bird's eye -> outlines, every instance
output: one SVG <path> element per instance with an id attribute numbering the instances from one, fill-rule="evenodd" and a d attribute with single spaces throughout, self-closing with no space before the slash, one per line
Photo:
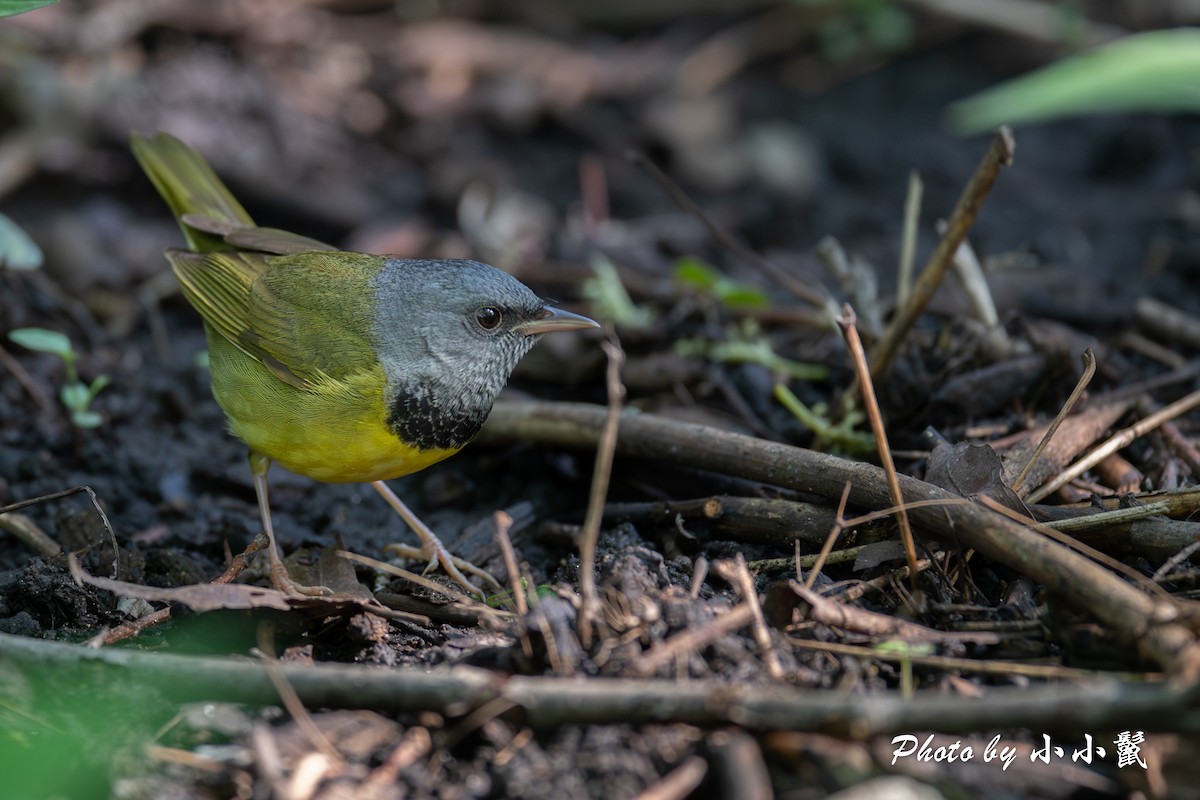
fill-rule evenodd
<path id="1" fill-rule="evenodd" d="M 502 320 L 502 314 L 500 310 L 495 307 L 489 306 L 484 306 L 476 310 L 475 314 L 475 318 L 478 324 L 484 329 L 489 331 L 493 330 L 499 326 Z"/>

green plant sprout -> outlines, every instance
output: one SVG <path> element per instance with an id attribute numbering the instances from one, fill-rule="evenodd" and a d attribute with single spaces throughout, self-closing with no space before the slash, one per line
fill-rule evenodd
<path id="1" fill-rule="evenodd" d="M 7 268 L 15 270 L 34 270 L 40 267 L 43 261 L 43 254 L 34 241 L 14 222 L 6 215 L 0 213 L 0 268 Z"/>
<path id="2" fill-rule="evenodd" d="M 813 433 L 815 438 L 814 449 L 825 451 L 833 451 L 851 454 L 862 454 L 873 452 L 876 447 L 874 436 L 869 433 L 855 429 L 867 419 L 861 411 L 851 411 L 839 422 L 835 424 L 829 420 L 825 404 L 819 404 L 810 409 L 783 383 L 777 383 L 774 389 L 774 397 L 808 429 Z"/>
<path id="3" fill-rule="evenodd" d="M 901 669 L 901 694 L 907 700 L 911 700 L 915 689 L 912 656 L 926 656 L 932 654 L 933 646 L 929 643 L 911 642 L 900 640 L 888 640 L 878 644 L 873 648 L 878 652 L 885 654 L 898 656 Z"/>
<path id="4" fill-rule="evenodd" d="M 636 305 L 621 281 L 618 271 L 607 257 L 599 253 L 592 253 L 588 261 L 596 276 L 586 280 L 581 289 L 583 296 L 591 302 L 591 313 L 602 320 L 625 328 L 645 328 L 653 322 L 654 314 L 651 309 Z"/>
<path id="5" fill-rule="evenodd" d="M 58 355 L 64 363 L 66 380 L 60 391 L 59 396 L 64 406 L 68 409 L 72 423 L 80 429 L 97 428 L 103 421 L 102 415 L 90 409 L 90 405 L 99 392 L 111 382 L 107 375 L 101 375 L 94 379 L 90 385 L 86 385 L 79 379 L 75 364 L 76 358 L 69 338 L 60 332 L 39 328 L 22 328 L 11 331 L 8 335 L 9 340 L 30 350 Z"/>
<path id="6" fill-rule="evenodd" d="M 690 256 L 679 259 L 676 263 L 674 273 L 676 280 L 683 285 L 692 287 L 715 298 L 726 307 L 735 308 L 764 308 L 770 305 L 769 299 L 765 292 L 753 286 L 730 279 L 714 267 L 696 258 Z"/>
<path id="7" fill-rule="evenodd" d="M 777 354 L 754 320 L 742 320 L 740 325 L 727 327 L 728 339 L 719 342 L 701 338 L 682 339 L 675 342 L 674 349 L 679 356 L 694 358 L 705 358 L 715 363 L 728 364 L 757 364 L 795 380 L 819 381 L 828 378 L 828 369 L 823 366 L 799 362 Z"/>

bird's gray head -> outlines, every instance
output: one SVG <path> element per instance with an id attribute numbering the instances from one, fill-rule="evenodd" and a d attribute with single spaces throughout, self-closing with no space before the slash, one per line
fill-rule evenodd
<path id="1" fill-rule="evenodd" d="M 373 329 L 376 348 L 387 379 L 388 424 L 401 439 L 422 449 L 454 449 L 462 446 L 478 432 L 515 366 L 543 333 L 597 326 L 589 319 L 548 307 L 524 284 L 499 269 L 471 260 L 417 260 L 389 259 L 375 280 L 377 317 Z"/>

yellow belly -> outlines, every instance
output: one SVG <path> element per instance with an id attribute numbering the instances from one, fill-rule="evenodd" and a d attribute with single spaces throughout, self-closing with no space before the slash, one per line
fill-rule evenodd
<path id="1" fill-rule="evenodd" d="M 251 358 L 218 336 L 210 336 L 209 343 L 214 397 L 226 414 L 232 431 L 253 450 L 299 474 L 330 483 L 387 480 L 416 472 L 459 452 L 455 449 L 421 450 L 400 440 L 386 425 L 387 409 L 384 402 L 384 377 L 381 369 L 372 374 L 365 373 L 345 381 L 319 383 L 311 389 L 300 389 L 280 380 L 255 359 Z"/>

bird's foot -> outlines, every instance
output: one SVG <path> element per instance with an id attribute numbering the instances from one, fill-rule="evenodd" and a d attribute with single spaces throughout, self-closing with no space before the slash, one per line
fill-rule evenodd
<path id="1" fill-rule="evenodd" d="M 427 560 L 428 564 L 423 574 L 427 574 L 435 570 L 440 566 L 454 581 L 466 589 L 472 596 L 482 599 L 486 597 L 485 592 L 469 580 L 464 573 L 469 573 L 481 579 L 497 591 L 503 590 L 502 585 L 487 571 L 469 561 L 452 555 L 437 537 L 425 541 L 421 547 L 396 543 L 385 545 L 384 552 L 390 556 L 414 560 Z"/>
<path id="2" fill-rule="evenodd" d="M 290 600 L 310 599 L 314 597 L 329 597 L 334 595 L 333 589 L 323 586 L 310 586 L 301 584 L 291 578 L 283 562 L 273 558 L 270 567 L 270 579 L 273 586 Z"/>

